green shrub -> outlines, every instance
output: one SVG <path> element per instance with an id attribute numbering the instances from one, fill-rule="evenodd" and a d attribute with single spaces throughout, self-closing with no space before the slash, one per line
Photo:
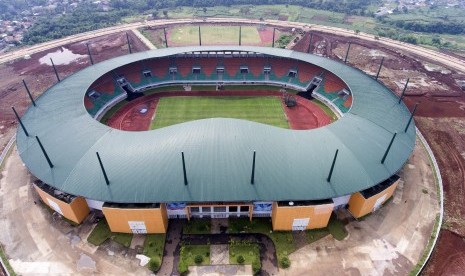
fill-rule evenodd
<path id="1" fill-rule="evenodd" d="M 239 264 L 243 264 L 245 260 L 243 256 L 241 255 L 239 255 L 236 259 Z"/>
<path id="2" fill-rule="evenodd" d="M 178 272 L 182 275 L 186 275 L 188 272 L 188 267 L 187 263 L 183 262 L 185 261 L 180 261 L 178 264 Z"/>
<path id="3" fill-rule="evenodd" d="M 160 266 L 160 261 L 158 259 L 152 258 L 151 258 L 148 264 L 148 268 L 152 271 L 155 272 L 159 270 Z"/>
<path id="4" fill-rule="evenodd" d="M 286 268 L 290 267 L 290 261 L 288 257 L 283 257 L 280 262 L 282 268 Z"/>
<path id="5" fill-rule="evenodd" d="M 199 255 L 196 255 L 194 259 L 194 262 L 197 264 L 201 264 L 203 261 L 203 256 Z"/>
<path id="6" fill-rule="evenodd" d="M 261 267 L 260 261 L 254 261 L 252 264 L 253 273 L 254 275 L 258 273 L 260 271 Z"/>

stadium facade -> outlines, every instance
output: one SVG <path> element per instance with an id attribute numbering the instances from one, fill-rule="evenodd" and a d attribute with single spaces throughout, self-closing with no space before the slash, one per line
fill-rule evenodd
<path id="1" fill-rule="evenodd" d="M 38 178 L 34 186 L 45 204 L 72 221 L 80 224 L 93 209 L 102 211 L 112 231 L 132 233 L 166 233 L 169 219 L 182 218 L 271 217 L 274 230 L 302 230 L 326 227 L 334 209 L 347 208 L 356 219 L 381 207 L 392 195 L 399 181 L 398 172 L 407 161 L 415 146 L 415 125 L 409 110 L 399 98 L 381 83 L 357 69 L 323 57 L 282 49 L 245 46 L 197 46 L 160 49 L 123 56 L 90 66 L 60 81 L 38 98 L 21 119 L 24 127 L 17 130 L 17 146 L 20 156 L 31 173 Z M 290 130 L 237 119 L 214 118 L 188 122 L 150 131 L 132 132 L 114 129 L 97 121 L 106 111 L 122 100 L 136 98 L 153 87 L 180 85 L 215 85 L 218 89 L 225 85 L 267 85 L 284 86 L 300 91 L 305 96 L 318 98 L 339 114 L 340 119 L 327 126 L 310 130 Z"/>

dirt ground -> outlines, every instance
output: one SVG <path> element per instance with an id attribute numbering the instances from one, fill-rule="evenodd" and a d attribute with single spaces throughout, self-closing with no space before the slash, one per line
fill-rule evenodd
<path id="1" fill-rule="evenodd" d="M 305 246 L 290 255 L 291 267 L 285 270 L 280 270 L 280 275 L 363 275 L 408 275 L 421 257 L 430 237 L 434 225 L 435 219 L 439 214 L 439 204 L 437 198 L 437 191 L 429 160 L 425 150 L 417 139 L 416 146 L 412 155 L 400 173 L 401 179 L 392 199 L 376 212 L 359 221 L 354 220 L 346 209 L 337 210 L 338 219 L 347 222 L 346 229 L 349 234 L 344 240 L 338 241 L 329 236 L 313 243 Z"/>
<path id="2" fill-rule="evenodd" d="M 203 91 L 175 91 L 171 92 L 162 92 L 141 97 L 126 104 L 115 113 L 112 117 L 108 119 L 107 124 L 113 128 L 130 131 L 139 131 L 148 130 L 155 113 L 157 103 L 161 97 L 190 96 L 273 96 L 280 97 L 283 95 L 279 92 L 269 91 L 223 91 L 219 92 Z M 311 129 L 324 126 L 331 122 L 331 118 L 320 108 L 315 104 L 297 95 L 297 106 L 289 108 L 282 104 L 291 129 Z M 140 110 L 145 108 L 148 110 L 141 115 Z"/>
<path id="3" fill-rule="evenodd" d="M 22 82 L 24 78 L 31 92 L 35 98 L 39 96 L 49 87 L 57 82 L 52 66 L 40 63 L 40 59 L 44 57 L 48 54 L 67 49 L 80 56 L 68 64 L 64 65 L 58 65 L 60 60 L 54 60 L 58 72 L 61 79 L 90 65 L 90 61 L 87 55 L 87 50 L 86 43 L 88 43 L 95 63 L 128 53 L 127 41 L 124 33 L 118 33 L 101 37 L 86 41 L 72 44 L 31 55 L 30 59 L 22 59 L 6 64 L 0 65 L 0 99 L 0 137 L 5 137 L 0 140 L 2 147 L 11 136 L 6 134 L 9 129 L 16 126 L 16 120 L 10 106 L 14 106 L 20 115 L 24 113 L 28 106 L 31 104 Z M 127 32 L 129 34 L 133 52 L 147 50 L 147 47 L 131 32 Z"/>
<path id="4" fill-rule="evenodd" d="M 450 235 L 456 235 L 462 239 L 456 239 L 457 248 L 462 248 L 465 243 L 465 102 L 465 93 L 460 88 L 455 80 L 465 80 L 465 72 L 457 72 L 442 65 L 436 64 L 430 60 L 421 59 L 414 55 L 359 40 L 355 36 L 348 39 L 316 32 L 313 36 L 311 51 L 319 55 L 325 56 L 342 61 L 345 57 L 349 42 L 352 43 L 349 53 L 348 64 L 374 76 L 377 72 L 383 56 L 384 62 L 380 74 L 380 80 L 399 96 L 408 78 L 410 78 L 408 87 L 404 101 L 412 111 L 415 104 L 419 103 L 415 118 L 416 124 L 425 136 L 435 155 L 440 168 L 444 186 L 445 198 L 445 212 L 443 230 L 445 237 L 441 236 L 436 247 L 436 253 L 433 254 L 425 271 L 429 275 L 446 274 L 448 267 L 457 267 L 458 261 L 465 256 L 465 251 L 458 250 L 454 258 L 444 258 L 441 252 L 456 251 L 454 243 L 448 242 Z M 306 52 L 310 41 L 308 33 L 297 45 L 295 49 Z"/>

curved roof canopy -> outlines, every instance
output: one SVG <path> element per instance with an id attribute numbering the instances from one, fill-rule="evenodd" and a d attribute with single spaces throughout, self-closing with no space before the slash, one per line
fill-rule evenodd
<path id="1" fill-rule="evenodd" d="M 308 54 L 283 49 L 241 46 L 198 46 L 161 49 L 127 55 L 99 63 L 84 69 L 66 78 L 49 89 L 36 100 L 37 106 L 31 106 L 22 119 L 29 133 L 28 138 L 19 127 L 17 133 L 17 145 L 21 158 L 32 173 L 44 182 L 64 192 L 106 202 L 129 203 L 277 200 L 317 200 L 342 196 L 374 186 L 397 172 L 407 160 L 413 150 L 415 141 L 415 126 L 413 121 L 406 132 L 403 132 L 411 114 L 403 103 L 398 104 L 398 98 L 382 84 L 360 71 L 333 60 Z M 140 60 L 196 51 L 220 51 L 224 50 L 257 52 L 272 56 L 285 57 L 312 63 L 334 73 L 346 82 L 353 94 L 353 103 L 349 112 L 342 118 L 328 126 L 311 130 L 289 130 L 244 120 L 216 118 L 193 121 L 150 131 L 136 132 L 121 131 L 102 124 L 91 117 L 84 107 L 84 96 L 89 86 L 101 76 L 115 68 Z M 50 168 L 34 136 L 39 137 L 55 167 Z M 100 154 L 110 182 L 106 184 L 95 152 Z M 331 181 L 326 181 L 336 149 L 339 151 Z M 182 150 L 185 154 L 188 185 L 184 185 L 181 155 Z M 251 185 L 252 157 L 256 150 L 255 184 Z M 398 133 L 383 165 L 381 160 L 395 132 Z"/>

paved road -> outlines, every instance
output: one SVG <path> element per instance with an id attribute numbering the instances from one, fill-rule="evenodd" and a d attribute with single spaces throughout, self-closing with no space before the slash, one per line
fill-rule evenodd
<path id="1" fill-rule="evenodd" d="M 372 35 L 364 33 L 360 33 L 357 35 L 351 30 L 333 27 L 295 22 L 291 22 L 274 20 L 265 20 L 263 21 L 250 19 L 232 18 L 211 18 L 207 19 L 178 19 L 156 20 L 119 25 L 94 31 L 79 34 L 25 48 L 18 49 L 17 51 L 10 52 L 0 55 L 0 64 L 22 57 L 27 54 L 32 54 L 52 48 L 75 42 L 86 40 L 93 38 L 118 32 L 131 30 L 143 27 L 156 26 L 160 27 L 186 23 L 192 24 L 211 23 L 225 23 L 248 24 L 259 24 L 277 27 L 302 28 L 308 31 L 312 30 L 330 33 L 343 36 L 356 37 L 365 40 L 378 43 L 382 45 L 407 51 L 424 58 L 429 59 L 459 71 L 465 72 L 465 62 L 453 56 L 418 46 L 386 38 L 382 38 L 378 40 Z"/>

